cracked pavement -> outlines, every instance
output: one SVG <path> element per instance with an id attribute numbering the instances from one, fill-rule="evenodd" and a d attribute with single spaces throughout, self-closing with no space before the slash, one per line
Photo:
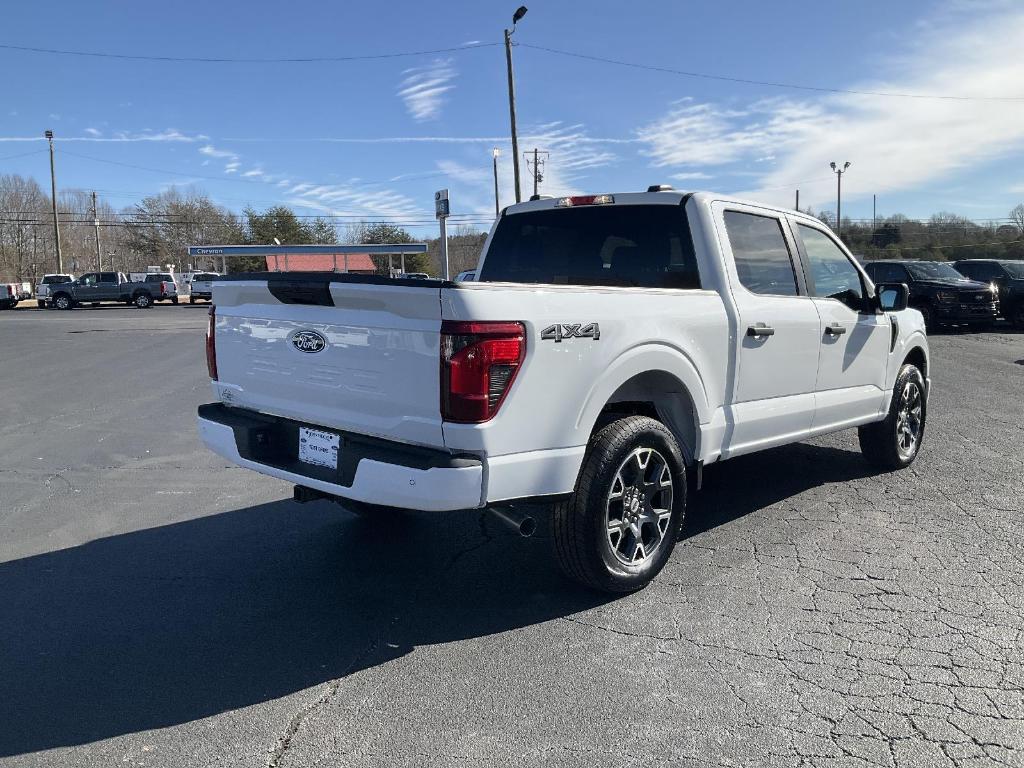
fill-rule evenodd
<path id="1" fill-rule="evenodd" d="M 192 425 L 195 406 L 209 399 L 202 348 L 203 308 L 159 307 L 149 310 L 15 311 L 0 318 L 5 351 L 0 408 L 0 766 L 286 766 L 607 765 L 885 767 L 1024 766 L 1024 368 L 1024 335 L 1007 330 L 933 336 L 933 391 L 923 452 L 911 469 L 876 475 L 860 457 L 854 433 L 848 432 L 708 467 L 703 491 L 691 496 L 686 535 L 660 577 L 643 592 L 614 600 L 566 583 L 553 564 L 545 530 L 521 540 L 484 513 L 412 513 L 370 524 L 329 503 L 294 505 L 286 484 L 229 466 L 201 448 Z"/>

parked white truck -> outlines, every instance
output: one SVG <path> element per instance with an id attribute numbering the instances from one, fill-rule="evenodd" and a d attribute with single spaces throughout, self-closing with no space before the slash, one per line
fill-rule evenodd
<path id="1" fill-rule="evenodd" d="M 820 222 L 803 214 L 706 193 L 685 194 L 655 186 L 647 192 L 530 201 L 504 209 L 488 239 L 473 282 L 416 281 L 333 274 L 250 274 L 217 278 L 206 351 L 216 402 L 199 408 L 198 429 L 210 449 L 242 466 L 294 483 L 299 501 L 327 496 L 365 514 L 383 506 L 437 511 L 491 507 L 526 531 L 534 525 L 520 501 L 544 502 L 549 509 L 557 557 L 566 574 L 596 589 L 619 593 L 642 587 L 663 568 L 681 531 L 690 471 L 697 488 L 705 464 L 855 426 L 867 460 L 888 471 L 913 462 L 923 439 L 929 386 L 929 353 L 921 314 L 906 308 L 906 285 L 874 286 L 838 239 Z"/>

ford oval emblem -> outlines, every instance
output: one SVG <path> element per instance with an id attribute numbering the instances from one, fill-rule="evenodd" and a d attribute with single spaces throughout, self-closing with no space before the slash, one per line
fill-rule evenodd
<path id="1" fill-rule="evenodd" d="M 295 333 L 291 338 L 291 342 L 295 348 L 301 352 L 308 353 L 317 353 L 323 351 L 327 345 L 326 339 L 318 332 L 311 330 L 303 330 Z"/>

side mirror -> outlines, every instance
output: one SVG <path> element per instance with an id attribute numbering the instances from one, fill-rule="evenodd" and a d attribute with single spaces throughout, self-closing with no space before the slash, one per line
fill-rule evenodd
<path id="1" fill-rule="evenodd" d="M 881 283 L 876 286 L 876 290 L 875 294 L 881 309 L 887 312 L 898 312 L 904 310 L 908 307 L 909 299 L 909 287 L 904 283 Z"/>

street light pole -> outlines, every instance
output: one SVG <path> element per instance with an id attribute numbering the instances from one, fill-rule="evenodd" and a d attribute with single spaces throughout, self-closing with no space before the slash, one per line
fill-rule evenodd
<path id="1" fill-rule="evenodd" d="M 498 159 L 500 152 L 499 148 L 494 148 L 492 152 L 493 165 L 494 185 L 495 211 L 496 219 L 500 214 L 499 195 L 498 172 Z"/>
<path id="2" fill-rule="evenodd" d="M 506 56 L 511 130 L 511 135 L 515 196 L 515 203 L 521 202 L 520 172 L 516 118 L 514 73 L 513 73 L 511 37 L 515 31 L 517 22 L 523 18 L 527 12 L 526 6 L 520 6 L 513 15 L 512 29 L 504 29 L 504 37 Z"/>
<path id="3" fill-rule="evenodd" d="M 846 161 L 842 168 L 839 168 L 835 162 L 831 162 L 830 167 L 837 175 L 837 209 L 836 234 L 841 237 L 841 181 L 843 173 L 845 173 L 852 163 Z"/>
<path id="4" fill-rule="evenodd" d="M 51 192 L 53 217 L 55 249 L 57 270 L 58 275 L 63 273 L 63 267 L 58 216 L 58 208 L 55 176 L 54 157 L 53 134 L 52 130 L 45 130 L 45 136 L 49 143 L 49 151 L 51 175 Z"/>

